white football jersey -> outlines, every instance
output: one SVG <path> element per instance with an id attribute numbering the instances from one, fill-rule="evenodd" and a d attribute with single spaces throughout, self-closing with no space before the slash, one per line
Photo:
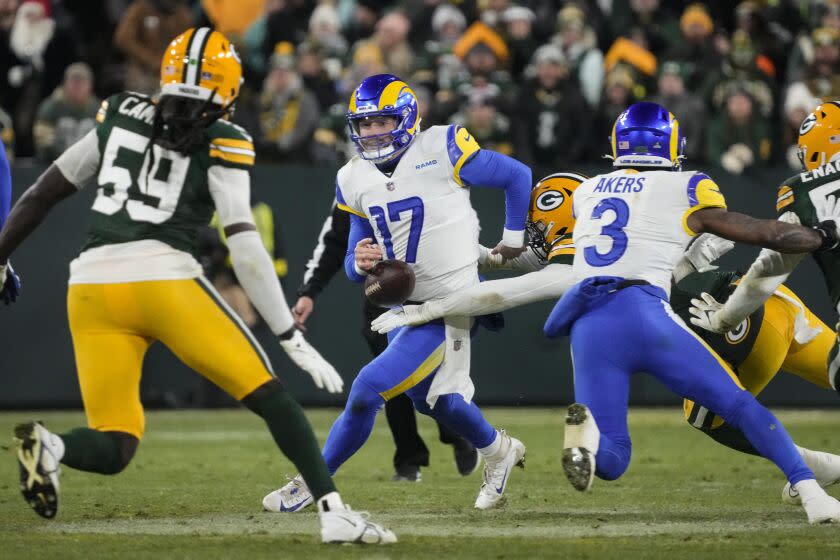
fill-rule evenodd
<path id="1" fill-rule="evenodd" d="M 470 202 L 470 190 L 463 186 L 459 176 L 460 168 L 479 147 L 467 130 L 453 126 L 436 126 L 420 132 L 400 159 L 391 176 L 384 174 L 371 162 L 355 157 L 339 170 L 337 177 L 336 194 L 339 207 L 368 220 L 375 232 L 376 240 L 388 259 L 402 260 L 411 266 L 416 276 L 416 284 L 410 300 L 421 301 L 442 297 L 478 282 L 477 271 L 479 220 Z"/>
<path id="2" fill-rule="evenodd" d="M 587 180 L 576 189 L 573 199 L 573 209 L 576 219 L 573 237 L 576 250 L 573 267 L 576 276 L 580 279 L 596 276 L 616 276 L 628 279 L 646 280 L 670 293 L 672 271 L 695 233 L 687 226 L 687 218 L 692 212 L 709 207 L 727 207 L 724 198 L 716 184 L 706 174 L 690 171 L 641 171 L 622 169 L 608 174 L 599 175 Z"/>

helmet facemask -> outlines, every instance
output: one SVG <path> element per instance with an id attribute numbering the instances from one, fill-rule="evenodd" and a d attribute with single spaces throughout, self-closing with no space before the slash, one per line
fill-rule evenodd
<path id="1" fill-rule="evenodd" d="M 376 164 L 381 164 L 392 160 L 401 155 L 409 147 L 414 135 L 405 130 L 406 119 L 409 115 L 409 111 L 406 107 L 401 113 L 394 110 L 388 111 L 378 111 L 374 113 L 365 113 L 348 116 L 348 123 L 351 139 L 355 145 L 361 158 Z M 363 136 L 361 132 L 361 122 L 370 119 L 382 119 L 389 118 L 395 120 L 395 127 L 390 131 L 379 134 Z"/>

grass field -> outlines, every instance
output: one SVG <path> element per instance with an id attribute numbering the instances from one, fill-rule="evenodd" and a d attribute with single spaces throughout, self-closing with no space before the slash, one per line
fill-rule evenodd
<path id="1" fill-rule="evenodd" d="M 118 477 L 103 477 L 64 469 L 59 517 L 51 521 L 40 519 L 25 505 L 18 492 L 17 467 L 6 436 L 0 462 L 0 557 L 6 559 L 69 558 L 248 558 L 493 558 L 614 558 L 819 559 L 840 558 L 840 526 L 808 526 L 802 509 L 783 505 L 779 497 L 784 480 L 768 462 L 726 450 L 686 425 L 678 410 L 633 410 L 630 419 L 635 451 L 630 470 L 619 482 L 596 482 L 592 493 L 580 495 L 569 487 L 559 468 L 563 415 L 559 409 L 488 409 L 487 418 L 523 440 L 528 448 L 526 470 L 513 472 L 506 506 L 496 511 L 479 513 L 471 507 L 480 484 L 480 472 L 463 479 L 455 471 L 450 449 L 437 442 L 434 426 L 424 418 L 420 427 L 433 455 L 420 484 L 390 482 L 392 443 L 382 416 L 369 443 L 343 467 L 336 478 L 345 500 L 357 509 L 367 510 L 394 529 L 401 541 L 392 547 L 330 547 L 318 544 L 315 512 L 281 516 L 261 512 L 260 498 L 295 472 L 290 463 L 279 455 L 259 420 L 243 411 L 155 412 L 148 414 L 146 436 L 133 463 Z M 779 415 L 798 442 L 809 447 L 840 451 L 840 411 L 782 411 Z M 51 429 L 62 430 L 84 422 L 82 413 L 36 413 Z M 322 441 L 337 410 L 312 410 L 309 415 Z M 0 414 L 0 433 L 9 434 L 14 423 L 34 415 L 16 412 Z"/>

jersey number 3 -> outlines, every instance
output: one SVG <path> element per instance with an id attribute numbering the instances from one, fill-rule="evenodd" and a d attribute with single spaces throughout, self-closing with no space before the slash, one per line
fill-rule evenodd
<path id="1" fill-rule="evenodd" d="M 149 141 L 147 137 L 115 126 L 110 133 L 102 158 L 102 163 L 98 178 L 99 188 L 92 209 L 105 215 L 113 215 L 124 207 L 132 220 L 159 224 L 171 218 L 174 213 L 185 182 L 190 160 L 183 155 L 155 146 L 155 165 L 148 171 L 149 155 L 146 150 Z M 139 169 L 138 177 L 132 177 L 132 170 Z"/>
<path id="2" fill-rule="evenodd" d="M 608 198 L 600 201 L 593 210 L 591 219 L 601 219 L 605 211 L 612 211 L 615 215 L 615 219 L 602 227 L 600 235 L 611 237 L 612 246 L 608 252 L 600 253 L 595 246 L 591 246 L 584 248 L 584 256 L 587 263 L 594 267 L 602 267 L 610 265 L 619 260 L 626 251 L 628 238 L 623 228 L 627 226 L 630 214 L 628 204 L 621 198 Z"/>
<path id="3" fill-rule="evenodd" d="M 417 252 L 421 236 L 424 219 L 424 203 L 419 197 L 411 197 L 388 203 L 387 211 L 380 206 L 373 206 L 369 207 L 370 216 L 374 218 L 378 229 L 383 238 L 383 243 L 386 250 L 387 259 L 396 259 L 393 247 L 392 235 L 388 225 L 388 221 L 393 222 L 401 221 L 403 213 L 411 211 L 409 233 L 404 262 L 409 263 L 415 263 L 417 258 Z"/>

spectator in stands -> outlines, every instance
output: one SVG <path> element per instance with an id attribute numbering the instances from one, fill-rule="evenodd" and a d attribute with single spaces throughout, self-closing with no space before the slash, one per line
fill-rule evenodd
<path id="1" fill-rule="evenodd" d="M 642 98 L 637 93 L 638 85 L 634 80 L 634 72 L 625 65 L 617 65 L 606 75 L 604 94 L 593 123 L 592 142 L 590 159 L 598 160 L 604 152 L 604 139 L 609 138 L 616 119 L 627 107 Z"/>
<path id="2" fill-rule="evenodd" d="M 0 93 L 3 106 L 9 110 L 13 119 L 19 156 L 33 154 L 32 128 L 38 105 L 61 83 L 65 69 L 79 57 L 76 45 L 68 32 L 56 25 L 48 0 L 23 0 L 18 8 L 8 36 L 8 40 L 0 54 L 0 74 L 8 80 Z"/>
<path id="3" fill-rule="evenodd" d="M 680 132 L 686 136 L 687 140 L 685 154 L 690 161 L 699 161 L 703 156 L 704 151 L 705 113 L 705 107 L 702 99 L 697 95 L 686 89 L 684 76 L 686 72 L 684 65 L 674 61 L 668 61 L 661 63 L 658 83 L 658 92 L 650 100 L 661 105 L 678 117 L 680 125 Z"/>
<path id="4" fill-rule="evenodd" d="M 256 147 L 266 159 L 298 163 L 311 161 L 310 144 L 320 118 L 320 112 L 315 95 L 306 88 L 300 75 L 296 70 L 296 62 L 293 44 L 284 42 L 278 44 L 270 61 L 271 69 L 265 80 L 261 94 L 255 101 L 239 108 L 235 114 L 235 120 L 248 130 L 253 132 Z"/>
<path id="5" fill-rule="evenodd" d="M 305 42 L 299 47 L 297 57 L 297 67 L 305 88 L 312 92 L 318 101 L 319 108 L 321 112 L 328 110 L 332 105 L 339 101 L 335 82 L 325 70 L 321 58 L 320 52 L 309 43 Z"/>
<path id="6" fill-rule="evenodd" d="M 677 22 L 671 15 L 669 5 L 657 0 L 629 0 L 629 12 L 619 13 L 616 9 L 610 19 L 611 35 L 615 37 L 628 37 L 632 29 L 644 39 L 643 46 L 657 57 L 663 55 L 668 45 L 674 44 L 678 40 L 679 32 Z M 613 8 L 619 8 L 622 3 Z M 636 40 L 641 44 L 641 39 Z"/>
<path id="7" fill-rule="evenodd" d="M 414 68 L 414 54 L 408 43 L 407 38 L 411 27 L 411 23 L 405 14 L 399 11 L 395 11 L 384 16 L 376 23 L 374 35 L 370 38 L 360 41 L 354 46 L 354 50 L 372 46 L 377 48 L 381 53 L 389 72 L 402 77 L 411 75 Z"/>
<path id="8" fill-rule="evenodd" d="M 658 62 L 657 58 L 649 47 L 648 37 L 643 29 L 639 27 L 633 27 L 628 30 L 627 34 L 616 39 L 607 52 L 604 59 L 604 70 L 609 73 L 618 66 L 622 66 L 625 72 L 630 72 L 636 87 L 643 89 L 642 98 L 648 89 L 652 87 L 657 72 Z"/>
<path id="9" fill-rule="evenodd" d="M 416 65 L 417 69 L 412 79 L 414 86 L 423 85 L 436 91 L 440 88 L 447 90 L 453 88 L 453 81 L 460 68 L 460 61 L 453 53 L 454 47 L 466 27 L 466 18 L 458 8 L 448 3 L 440 3 L 432 14 L 431 23 L 433 34 L 432 38 L 426 41 L 417 58 Z"/>
<path id="10" fill-rule="evenodd" d="M 462 101 L 473 95 L 485 94 L 498 99 L 498 106 L 504 113 L 511 109 L 515 100 L 516 86 L 510 75 L 505 69 L 510 60 L 510 52 L 501 35 L 488 26 L 480 22 L 476 22 L 468 28 L 454 46 L 453 52 L 462 62 L 461 68 L 453 80 L 452 87 L 439 89 L 436 97 L 438 110 L 441 117 L 448 118 L 458 110 Z"/>
<path id="11" fill-rule="evenodd" d="M 739 174 L 759 163 L 766 163 L 770 156 L 771 151 L 770 128 L 768 120 L 757 111 L 754 101 L 749 92 L 743 89 L 735 89 L 726 98 L 723 113 L 714 115 L 709 123 L 706 142 L 706 158 L 708 163 L 721 166 L 730 173 Z"/>
<path id="12" fill-rule="evenodd" d="M 840 33 L 840 1 L 835 1 L 830 4 L 821 7 L 817 24 L 810 28 L 804 30 L 797 38 L 789 56 L 784 77 L 789 84 L 803 79 L 806 71 L 813 62 L 814 58 L 815 46 L 813 39 L 813 30 L 820 28 L 827 28 L 832 29 Z"/>
<path id="13" fill-rule="evenodd" d="M 719 70 L 709 77 L 703 89 L 706 102 L 713 112 L 723 111 L 728 96 L 736 89 L 746 90 L 757 105 L 757 109 L 763 117 L 769 117 L 775 108 L 775 91 L 772 79 L 772 64 L 768 58 L 762 55 L 758 55 L 751 39 L 745 31 L 739 30 L 733 34 L 729 56 L 722 64 Z"/>
<path id="14" fill-rule="evenodd" d="M 558 13 L 557 20 L 558 33 L 551 40 L 561 48 L 567 61 L 571 74 L 577 77 L 582 92 L 587 102 L 593 109 L 597 107 L 600 101 L 603 88 L 604 74 L 604 55 L 597 45 L 597 38 L 594 31 L 586 22 L 586 16 L 583 10 L 575 4 L 569 4 Z"/>
<path id="15" fill-rule="evenodd" d="M 510 0 L 485 0 L 479 3 L 479 18 L 481 22 L 496 31 L 501 33 L 504 29 L 503 14 L 511 5 Z"/>
<path id="16" fill-rule="evenodd" d="M 721 56 L 715 47 L 713 42 L 714 24 L 705 6 L 699 3 L 688 5 L 680 19 L 680 25 L 681 39 L 670 45 L 666 58 L 683 64 L 686 71 L 686 86 L 693 91 L 698 91 L 706 77 L 718 69 L 721 63 Z"/>
<path id="17" fill-rule="evenodd" d="M 95 127 L 96 123 L 95 119 L 100 102 L 93 94 L 93 72 L 87 64 L 79 62 L 71 65 L 66 69 L 63 84 L 50 97 L 43 101 L 38 109 L 34 130 L 35 151 L 38 158 L 45 163 L 50 163 L 68 148 Z"/>
<path id="18" fill-rule="evenodd" d="M 524 85 L 517 102 L 518 112 L 515 149 L 518 158 L 532 165 L 555 169 L 567 167 L 583 159 L 589 143 L 592 128 L 591 113 L 574 77 L 570 77 L 568 63 L 559 47 L 553 44 L 548 44 L 539 48 L 534 55 L 535 78 Z"/>
<path id="19" fill-rule="evenodd" d="M 114 45 L 125 54 L 127 60 L 125 82 L 126 89 L 146 94 L 153 94 L 158 90 L 160 81 L 160 59 L 171 40 L 193 24 L 192 15 L 186 3 L 179 0 L 137 0 L 130 4 L 116 30 L 114 37 Z"/>
<path id="20" fill-rule="evenodd" d="M 793 41 L 793 34 L 779 25 L 771 24 L 768 18 L 768 8 L 752 0 L 747 0 L 739 4 L 735 10 L 736 22 L 736 30 L 741 30 L 748 34 L 754 44 L 757 55 L 764 57 L 767 71 L 770 76 L 774 78 L 784 65 L 787 58 L 786 51 Z"/>
<path id="21" fill-rule="evenodd" d="M 450 123 L 466 127 L 481 147 L 509 155 L 513 155 L 513 147 L 510 120 L 496 109 L 496 98 L 482 93 L 477 93 L 469 98 L 459 111 L 450 119 Z"/>
<path id="22" fill-rule="evenodd" d="M 313 11 L 308 24 L 309 34 L 306 41 L 318 51 L 325 65 L 325 69 L 332 79 L 337 79 L 341 71 L 341 62 L 347 55 L 349 47 L 347 41 L 341 33 L 341 23 L 338 12 L 335 7 L 330 4 L 321 3 Z"/>
<path id="23" fill-rule="evenodd" d="M 502 13 L 502 21 L 505 25 L 506 41 L 511 53 L 511 75 L 518 80 L 539 44 L 533 34 L 533 24 L 536 16 L 530 9 L 522 6 L 511 6 Z"/>

